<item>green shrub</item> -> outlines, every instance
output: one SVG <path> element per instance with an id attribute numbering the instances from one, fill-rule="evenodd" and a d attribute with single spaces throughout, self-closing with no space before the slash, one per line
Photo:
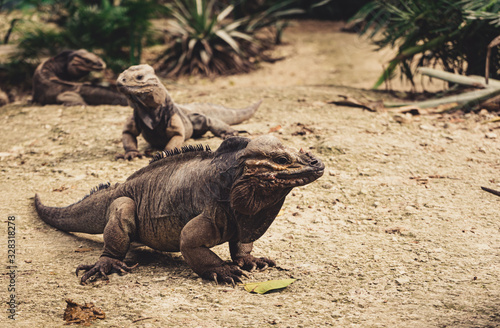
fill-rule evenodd
<path id="1" fill-rule="evenodd" d="M 154 68 L 161 74 L 171 76 L 176 76 L 184 74 L 202 74 L 208 76 L 247 72 L 253 69 L 256 61 L 269 59 L 262 53 L 273 45 L 269 37 L 263 37 L 258 33 L 274 25 L 287 15 L 303 12 L 302 10 L 294 9 L 284 9 L 295 0 L 282 1 L 270 7 L 264 11 L 237 19 L 229 18 L 234 9 L 234 5 L 229 5 L 219 10 L 215 7 L 216 1 L 196 0 L 174 0 L 172 8 L 173 20 L 169 22 L 165 30 L 168 40 L 166 49 L 158 58 Z"/>
<path id="2" fill-rule="evenodd" d="M 97 53 L 104 59 L 110 68 L 117 72 L 131 65 L 140 63 L 143 45 L 152 35 L 150 19 L 159 13 L 165 13 L 167 8 L 153 0 L 127 0 L 121 1 L 120 5 L 114 6 L 109 0 L 95 1 L 25 1 L 25 7 L 28 3 L 37 2 L 36 10 L 43 19 L 46 10 L 52 10 L 53 14 L 46 18 L 58 26 L 51 28 L 42 28 L 44 24 L 33 23 L 24 27 L 19 45 L 20 51 L 18 59 L 34 58 L 48 54 L 53 55 L 64 49 L 76 49 L 83 48 Z"/>
<path id="3" fill-rule="evenodd" d="M 390 62 L 374 86 L 378 87 L 387 79 L 392 78 L 398 66 L 402 74 L 413 83 L 413 77 L 416 67 L 442 65 L 446 71 L 462 73 L 469 75 L 484 75 L 487 46 L 500 32 L 500 0 L 423 0 L 419 1 L 397 0 L 376 0 L 364 6 L 352 20 L 366 21 L 366 25 L 360 32 L 369 36 L 379 48 L 390 47 L 398 49 L 398 53 Z M 500 59 L 498 50 L 494 49 L 492 53 L 492 77 L 499 77 Z"/>

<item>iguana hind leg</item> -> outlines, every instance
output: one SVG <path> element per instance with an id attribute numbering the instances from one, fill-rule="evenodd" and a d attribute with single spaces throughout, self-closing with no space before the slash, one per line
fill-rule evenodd
<path id="1" fill-rule="evenodd" d="M 180 249 L 183 256 L 188 265 L 200 276 L 205 279 L 215 281 L 216 283 L 221 282 L 229 283 L 233 285 L 237 282 L 241 282 L 240 276 L 244 275 L 237 265 L 226 263 L 213 252 L 209 248 L 219 244 L 220 235 L 215 225 L 211 219 L 202 214 L 200 214 L 185 225 L 181 232 L 180 245 Z"/>
<path id="2" fill-rule="evenodd" d="M 92 265 L 81 265 L 76 268 L 76 275 L 81 270 L 86 270 L 85 274 L 81 277 L 81 283 L 84 284 L 91 277 L 95 275 L 99 275 L 106 279 L 108 274 L 114 271 L 121 273 L 129 272 L 134 267 L 128 267 L 122 260 L 124 259 L 136 232 L 135 215 L 136 217 L 136 206 L 133 200 L 127 197 L 120 197 L 112 202 L 107 212 L 107 223 L 105 227 L 103 235 L 104 239 L 104 249 L 102 255 L 96 263 Z"/>
<path id="3" fill-rule="evenodd" d="M 216 136 L 224 138 L 238 135 L 238 132 L 232 128 L 226 123 L 218 119 L 207 116 L 203 114 L 197 113 L 192 113 L 187 115 L 193 126 L 193 138 L 201 137 L 201 136 L 208 131 L 212 132 Z"/>
<path id="4" fill-rule="evenodd" d="M 78 92 L 74 91 L 65 91 L 67 92 L 63 92 L 58 95 L 57 94 L 56 100 L 57 102 L 66 106 L 76 106 L 83 105 L 81 106 L 87 105 L 87 104 Z"/>

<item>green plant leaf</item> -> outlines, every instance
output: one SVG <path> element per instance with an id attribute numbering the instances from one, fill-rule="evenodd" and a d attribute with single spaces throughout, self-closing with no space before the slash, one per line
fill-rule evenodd
<path id="1" fill-rule="evenodd" d="M 228 44 L 232 48 L 238 53 L 240 53 L 240 49 L 237 42 L 225 31 L 223 30 L 219 30 L 214 33 L 218 36 Z"/>
<path id="2" fill-rule="evenodd" d="M 263 294 L 273 290 L 277 290 L 285 288 L 292 283 L 298 279 L 283 279 L 281 280 L 272 280 L 263 282 L 253 283 L 248 283 L 244 285 L 245 290 L 249 292 L 255 292 L 253 293 Z"/>

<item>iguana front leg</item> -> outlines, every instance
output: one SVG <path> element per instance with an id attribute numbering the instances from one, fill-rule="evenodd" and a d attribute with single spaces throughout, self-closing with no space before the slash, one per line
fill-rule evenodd
<path id="1" fill-rule="evenodd" d="M 167 143 L 164 150 L 172 150 L 176 148 L 181 148 L 183 143 L 185 140 L 185 128 L 180 115 L 176 113 L 171 117 L 169 126 L 166 128 Z"/>
<path id="2" fill-rule="evenodd" d="M 107 218 L 108 220 L 103 233 L 104 243 L 104 249 L 102 254 L 98 261 L 92 265 L 79 265 L 76 270 L 76 275 L 81 270 L 86 271 L 81 279 L 81 284 L 85 284 L 88 279 L 97 274 L 107 280 L 107 274 L 115 271 L 120 273 L 124 273 L 128 272 L 136 266 L 129 267 L 122 261 L 125 257 L 136 231 L 135 219 L 136 213 L 136 206 L 133 200 L 127 197 L 120 197 L 112 202 L 107 212 Z"/>
<path id="3" fill-rule="evenodd" d="M 213 280 L 217 283 L 221 281 L 227 283 L 235 284 L 237 282 L 241 282 L 240 276 L 245 274 L 235 265 L 226 263 L 213 252 L 209 249 L 219 243 L 220 237 L 218 230 L 212 220 L 203 214 L 200 214 L 185 225 L 181 232 L 180 241 L 180 249 L 183 256 L 188 265 L 201 277 L 208 280 Z"/>
<path id="4" fill-rule="evenodd" d="M 136 157 L 142 158 L 143 154 L 138 151 L 137 136 L 139 136 L 140 132 L 137 127 L 135 123 L 134 117 L 132 114 L 127 120 L 123 129 L 122 134 L 122 141 L 125 152 L 125 154 L 119 154 L 114 157 L 117 159 L 123 159 L 130 160 Z"/>
<path id="5" fill-rule="evenodd" d="M 234 263 L 243 269 L 248 271 L 252 271 L 257 268 L 263 270 L 267 269 L 265 268 L 276 266 L 275 261 L 264 257 L 257 258 L 250 254 L 253 248 L 253 243 L 230 242 L 229 244 L 231 257 Z"/>

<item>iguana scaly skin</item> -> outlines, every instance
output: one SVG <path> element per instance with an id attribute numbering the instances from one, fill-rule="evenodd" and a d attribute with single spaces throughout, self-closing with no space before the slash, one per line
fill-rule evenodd
<path id="1" fill-rule="evenodd" d="M 120 105 L 127 106 L 127 99 L 120 93 L 111 89 L 99 86 L 83 83 L 75 82 L 88 75 L 92 71 L 102 71 L 106 66 L 103 60 L 94 54 L 82 49 L 74 51 L 65 51 L 39 65 L 36 70 L 33 77 L 33 101 L 42 104 L 87 105 L 96 105 L 105 104 Z"/>
<path id="2" fill-rule="evenodd" d="M 133 240 L 162 251 L 181 252 L 188 265 L 200 276 L 205 279 L 229 283 L 240 282 L 241 269 L 250 270 L 276 265 L 274 261 L 266 258 L 255 258 L 251 253 L 253 242 L 262 236 L 277 216 L 288 193 L 295 187 L 308 184 L 322 176 L 325 165 L 311 153 L 286 147 L 276 138 L 271 136 L 262 136 L 255 139 L 232 137 L 225 140 L 215 152 L 185 147 L 183 151 L 163 152 L 165 158 L 158 158 L 147 166 L 135 172 L 122 184 L 104 185 L 79 202 L 64 208 L 42 206 L 39 196 L 35 195 L 35 204 L 38 214 L 43 221 L 63 231 L 104 234 L 104 250 L 99 260 L 94 265 L 80 265 L 76 270 L 87 270 L 81 279 L 82 284 L 93 275 L 100 274 L 104 277 L 113 270 L 123 272 L 131 269 L 122 262 Z M 228 241 L 233 263 L 227 263 L 218 257 L 210 248 Z"/>
<path id="3" fill-rule="evenodd" d="M 116 156 L 119 158 L 132 159 L 136 157 L 142 157 L 138 150 L 137 143 L 137 137 L 141 134 L 152 147 L 161 150 L 172 150 L 182 146 L 183 142 L 192 137 L 200 137 L 208 131 L 219 137 L 237 136 L 237 132 L 229 126 L 237 124 L 252 117 L 262 101 L 260 101 L 244 109 L 232 109 L 217 105 L 195 103 L 183 105 L 175 104 L 167 90 L 155 74 L 154 69 L 148 65 L 137 65 L 125 70 L 117 79 L 118 89 L 129 99 L 129 104 L 134 110 L 133 114 L 127 121 L 123 129 L 122 138 L 125 154 Z"/>

